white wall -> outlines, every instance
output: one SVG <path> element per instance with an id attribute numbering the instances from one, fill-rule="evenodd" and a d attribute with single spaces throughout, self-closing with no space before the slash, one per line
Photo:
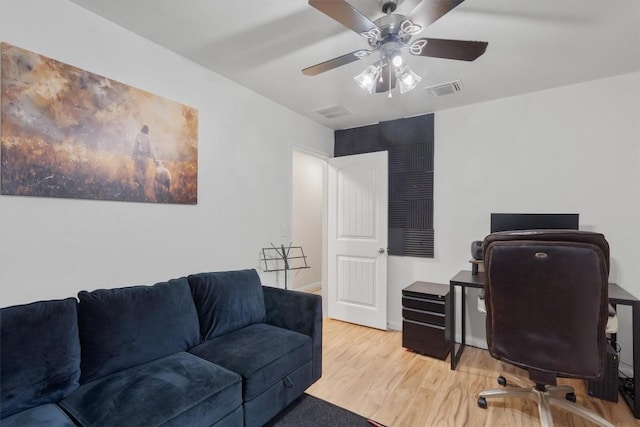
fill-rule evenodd
<path id="1" fill-rule="evenodd" d="M 324 203 L 323 192 L 324 172 L 327 161 L 295 149 L 292 153 L 292 208 L 291 231 L 293 245 L 302 247 L 307 258 L 306 262 L 310 268 L 291 271 L 292 282 L 292 289 L 299 289 L 320 287 L 322 283 L 322 261 L 323 215 Z M 292 267 L 304 265 L 299 261 L 293 260 Z"/>
<path id="2" fill-rule="evenodd" d="M 37 300 L 73 296 L 81 289 L 109 288 L 134 284 L 148 284 L 195 272 L 259 267 L 259 248 L 289 239 L 280 235 L 281 225 L 289 223 L 289 148 L 293 142 L 331 157 L 333 150 L 333 132 L 177 55 L 123 29 L 65 0 L 0 0 L 0 40 L 191 106 L 199 110 L 199 150 L 198 204 L 193 206 L 149 204 L 9 196 L 0 196 L 0 307 Z M 264 282 L 275 284 L 275 274 L 262 273 Z M 277 285 L 283 286 L 283 278 L 280 274 Z"/>
<path id="3" fill-rule="evenodd" d="M 109 22 L 65 0 L 0 0 L 0 40 L 197 108 L 199 112 L 199 194 L 197 207 L 7 196 L 0 196 L 0 306 L 74 295 L 79 290 L 159 281 L 191 272 L 258 267 L 258 249 L 271 243 L 288 240 L 280 236 L 281 224 L 289 224 L 289 147 L 293 144 L 332 155 L 333 132 L 310 121 Z M 460 269 L 469 268 L 469 245 L 489 232 L 489 213 L 499 211 L 540 212 L 580 212 L 582 228 L 603 232 L 611 243 L 612 279 L 640 298 L 640 72 L 436 113 L 435 180 L 435 212 L 436 248 L 435 259 L 389 257 L 389 318 L 392 326 L 401 326 L 401 289 L 416 280 L 445 283 Z M 621 321 L 622 360 L 630 361 L 630 317 L 623 311 Z M 484 319 L 472 311 L 470 341 L 483 344 Z M 262 274 L 265 282 L 275 282 L 274 274 Z"/>
<path id="4" fill-rule="evenodd" d="M 611 246 L 611 281 L 616 282 L 636 296 L 640 297 L 640 148 L 640 72 L 438 112 L 435 116 L 435 163 L 434 196 L 435 259 L 389 257 L 389 318 L 393 327 L 401 325 L 401 289 L 416 280 L 445 283 L 461 269 L 470 269 L 470 242 L 483 239 L 489 232 L 490 212 L 579 212 L 581 228 L 604 233 Z M 477 345 L 484 346 L 484 318 L 471 306 L 466 339 Z M 630 312 L 621 308 L 621 342 L 624 362 L 631 363 Z"/>

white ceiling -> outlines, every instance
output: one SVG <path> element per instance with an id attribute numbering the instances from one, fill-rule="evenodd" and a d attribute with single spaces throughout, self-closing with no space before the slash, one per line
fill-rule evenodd
<path id="1" fill-rule="evenodd" d="M 70 0 L 131 31 L 136 33 L 332 129 L 341 129 L 433 112 L 444 109 L 632 72 L 640 70 L 640 0 L 467 0 L 424 30 L 418 37 L 428 37 L 485 41 L 489 43 L 486 53 L 474 62 L 405 56 L 410 66 L 423 78 L 417 89 L 401 95 L 396 87 L 390 100 L 385 93 L 369 95 L 357 86 L 352 78 L 378 58 L 370 57 L 315 76 L 303 76 L 301 69 L 368 46 L 365 39 L 307 4 L 307 0 Z M 429 97 L 424 88 L 458 79 L 462 80 L 462 92 L 440 97 Z M 354 7 L 373 20 L 381 16 L 377 0 L 348 0 Z M 339 105 L 353 111 L 352 115 L 328 120 L 314 110 Z M 420 0 L 403 0 L 396 13 L 407 14 Z"/>

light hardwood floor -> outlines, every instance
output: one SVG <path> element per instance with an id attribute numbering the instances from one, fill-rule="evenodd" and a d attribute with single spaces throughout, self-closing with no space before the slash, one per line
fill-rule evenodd
<path id="1" fill-rule="evenodd" d="M 486 411 L 476 405 L 477 394 L 483 390 L 498 387 L 496 379 L 500 371 L 526 375 L 523 371 L 493 359 L 486 350 L 467 346 L 456 371 L 450 371 L 450 360 L 443 361 L 411 352 L 402 347 L 400 332 L 382 331 L 325 318 L 323 325 L 323 374 L 321 379 L 306 392 L 389 426 L 437 427 L 498 427 L 502 426 L 515 427 L 540 426 L 536 403 L 519 399 L 490 399 Z M 594 410 L 617 426 L 623 427 L 640 426 L 640 422 L 634 418 L 628 406 L 621 398 L 615 403 L 588 397 L 585 381 L 563 379 L 558 382 L 574 386 L 579 404 Z M 593 426 L 578 417 L 553 408 L 555 427 L 569 427 Z"/>

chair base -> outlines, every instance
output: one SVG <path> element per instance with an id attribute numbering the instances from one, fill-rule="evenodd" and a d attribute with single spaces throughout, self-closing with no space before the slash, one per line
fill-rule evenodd
<path id="1" fill-rule="evenodd" d="M 532 386 L 519 377 L 510 377 L 510 381 L 518 385 L 520 387 L 505 387 L 501 389 L 486 390 L 480 393 L 478 399 L 478 406 L 484 409 L 487 408 L 486 398 L 502 398 L 515 397 L 528 399 L 537 403 L 542 427 L 554 427 L 551 411 L 551 405 L 572 413 L 603 427 L 615 427 L 612 423 L 591 411 L 574 403 L 575 401 L 575 396 L 573 388 L 569 386 L 552 386 L 542 385 Z M 506 385 L 507 383 L 504 377 L 500 376 L 497 381 L 502 385 Z"/>

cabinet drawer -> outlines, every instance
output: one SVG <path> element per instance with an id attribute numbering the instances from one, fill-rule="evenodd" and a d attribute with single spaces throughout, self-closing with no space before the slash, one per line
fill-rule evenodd
<path id="1" fill-rule="evenodd" d="M 429 312 L 418 310 L 406 309 L 402 310 L 403 319 L 408 320 L 416 321 L 417 322 L 430 324 L 432 325 L 445 326 L 445 315 L 437 313 Z"/>
<path id="2" fill-rule="evenodd" d="M 449 352 L 449 335 L 448 330 L 444 327 L 425 324 L 404 320 L 403 325 L 402 345 L 406 348 L 417 352 L 423 354 L 439 358 L 445 360 Z"/>
<path id="3" fill-rule="evenodd" d="M 407 308 L 444 314 L 445 312 L 445 300 L 435 300 L 405 296 L 402 296 L 402 304 L 403 308 Z"/>

